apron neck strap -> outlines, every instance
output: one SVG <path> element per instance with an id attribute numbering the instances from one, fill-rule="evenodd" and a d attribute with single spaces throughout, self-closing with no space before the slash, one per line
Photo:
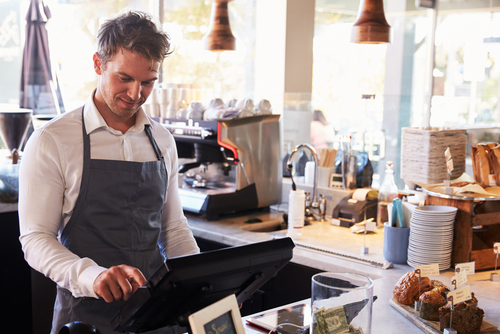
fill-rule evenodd
<path id="1" fill-rule="evenodd" d="M 163 158 L 161 151 L 158 146 L 156 142 L 153 137 L 151 130 L 151 126 L 150 124 L 146 124 L 145 127 L 144 131 L 145 131 L 152 145 L 158 160 L 162 160 Z"/>
<path id="2" fill-rule="evenodd" d="M 161 151 L 158 146 L 155 140 L 154 139 L 150 128 L 151 126 L 150 124 L 146 124 L 144 130 L 149 139 L 150 143 L 151 143 L 156 155 L 158 160 L 162 160 L 163 158 Z M 82 110 L 82 124 L 83 136 L 84 142 L 90 143 L 89 136 L 86 131 L 85 123 L 84 118 L 84 106 L 83 105 Z M 84 157 L 88 159 L 90 159 L 90 145 L 84 145 Z"/>

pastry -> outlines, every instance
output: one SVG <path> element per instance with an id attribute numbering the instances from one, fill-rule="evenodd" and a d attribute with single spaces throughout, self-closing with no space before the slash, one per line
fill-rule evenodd
<path id="1" fill-rule="evenodd" d="M 439 288 L 443 288 L 444 290 L 444 291 L 448 292 L 450 291 L 449 287 L 445 285 L 445 284 L 438 280 L 431 280 L 431 288 L 434 289 Z M 441 289 L 440 291 L 442 291 Z"/>
<path id="2" fill-rule="evenodd" d="M 393 294 L 394 297 L 399 303 L 407 305 L 413 305 L 418 299 L 420 294 L 431 289 L 431 280 L 427 277 L 421 277 L 420 282 L 420 290 L 419 287 L 419 276 L 412 271 L 407 273 L 401 277 L 394 287 Z"/>
<path id="3" fill-rule="evenodd" d="M 471 303 L 464 302 L 454 305 L 452 320 L 452 328 L 457 331 L 458 334 L 472 334 L 479 333 L 483 319 L 484 311 Z M 450 328 L 450 313 L 451 305 L 447 304 L 439 309 L 440 330 L 442 331 L 446 328 Z"/>
<path id="4" fill-rule="evenodd" d="M 445 288 L 441 286 L 442 287 L 437 287 L 432 290 L 423 293 L 419 298 L 421 302 L 420 309 L 420 317 L 426 320 L 439 321 L 439 308 L 446 305 L 446 300 L 445 296 L 446 296 Z"/>

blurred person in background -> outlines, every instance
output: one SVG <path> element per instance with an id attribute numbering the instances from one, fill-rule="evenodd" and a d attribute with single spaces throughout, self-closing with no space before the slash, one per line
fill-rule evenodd
<path id="1" fill-rule="evenodd" d="M 310 141 L 312 146 L 317 150 L 324 148 L 333 148 L 335 137 L 335 131 L 333 125 L 329 123 L 321 110 L 314 110 L 312 120 L 310 126 Z"/>

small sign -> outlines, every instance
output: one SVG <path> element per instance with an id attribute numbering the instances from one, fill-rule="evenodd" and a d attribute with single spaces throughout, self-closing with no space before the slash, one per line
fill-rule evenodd
<path id="1" fill-rule="evenodd" d="M 467 281 L 467 276 L 466 272 L 461 270 L 461 271 L 456 273 L 456 275 L 452 277 L 452 285 L 456 287 L 458 287 L 466 283 Z"/>
<path id="2" fill-rule="evenodd" d="M 464 287 L 453 291 L 450 291 L 447 295 L 448 303 L 451 304 L 455 305 L 462 302 L 466 301 L 472 298 L 470 288 L 470 286 L 468 285 Z"/>
<path id="3" fill-rule="evenodd" d="M 244 334 L 245 332 L 236 298 L 234 294 L 233 294 L 189 316 L 188 320 L 193 334 Z"/>
<path id="4" fill-rule="evenodd" d="M 493 246 L 494 252 L 495 254 L 499 254 L 500 252 L 500 242 L 496 242 L 495 244 L 494 242 L 494 248 Z"/>
<path id="5" fill-rule="evenodd" d="M 466 275 L 474 275 L 475 273 L 475 262 L 473 261 L 474 262 L 460 263 L 455 265 L 455 272 L 458 273 L 462 271 L 466 271 Z"/>
<path id="6" fill-rule="evenodd" d="M 439 264 L 431 264 L 427 265 L 424 265 L 416 266 L 415 269 L 420 271 L 421 276 L 425 277 L 434 276 L 439 276 Z"/>

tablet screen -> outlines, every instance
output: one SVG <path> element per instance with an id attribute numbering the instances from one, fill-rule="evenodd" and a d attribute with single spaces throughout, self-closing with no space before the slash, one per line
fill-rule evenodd
<path id="1" fill-rule="evenodd" d="M 299 304 L 274 311 L 267 312 L 251 318 L 247 320 L 247 323 L 266 331 L 270 331 L 274 329 L 277 333 L 290 334 L 301 333 L 303 329 L 295 326 L 287 325 L 280 326 L 279 328 L 275 329 L 276 326 L 282 324 L 291 323 L 301 327 L 310 325 L 311 321 L 311 309 L 309 304 Z"/>

